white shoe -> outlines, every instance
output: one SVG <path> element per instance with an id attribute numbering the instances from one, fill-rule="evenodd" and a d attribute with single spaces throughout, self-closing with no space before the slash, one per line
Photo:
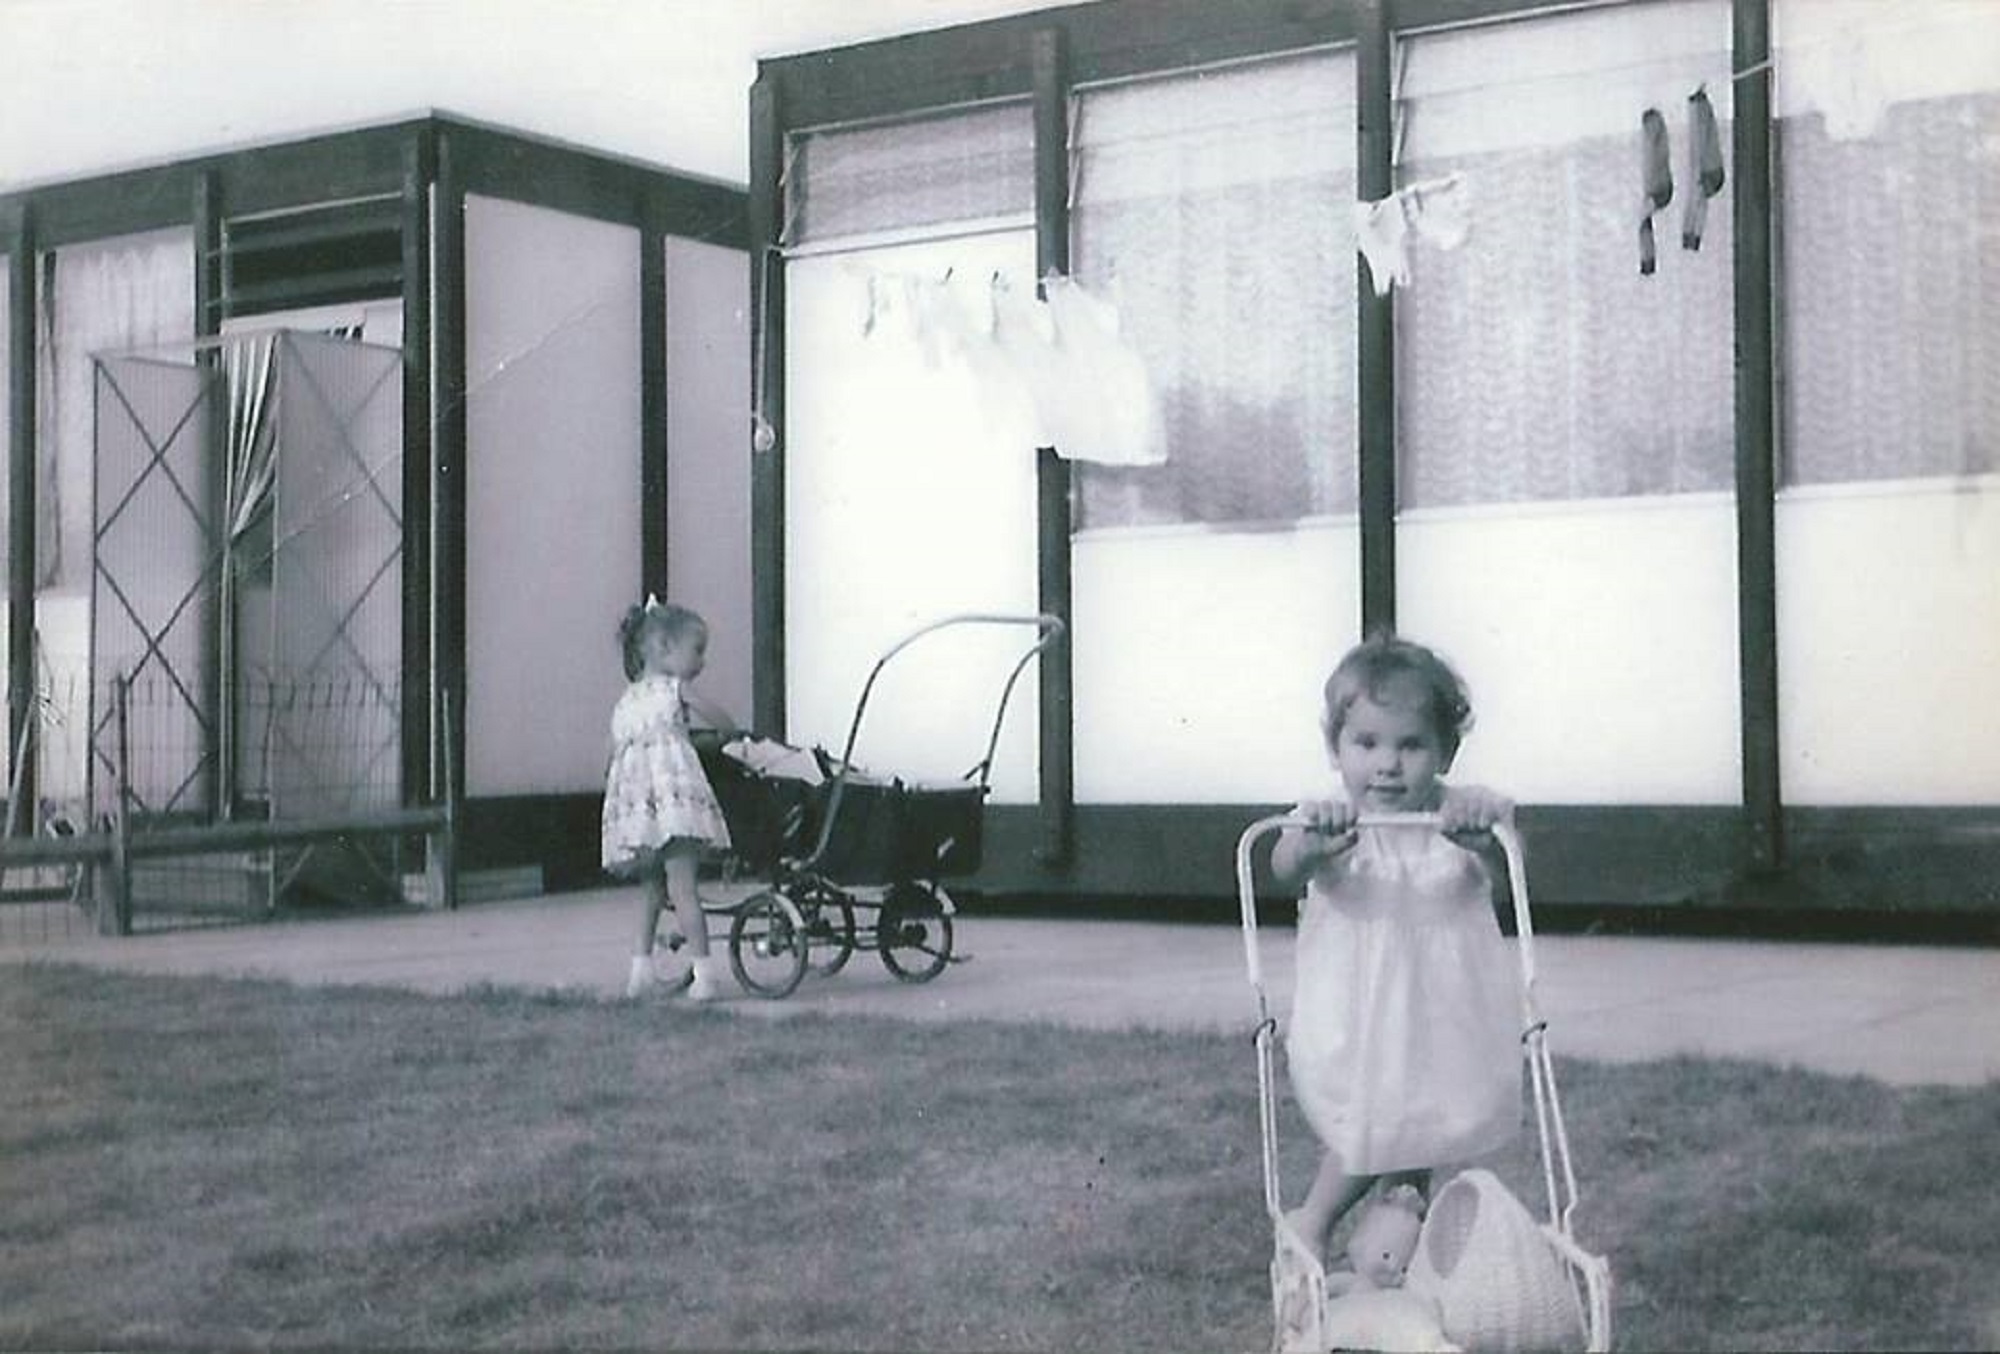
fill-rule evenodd
<path id="1" fill-rule="evenodd" d="M 712 959 L 704 958 L 694 961 L 687 990 L 690 999 L 697 1002 L 706 1002 L 716 1000 L 722 996 L 721 987 L 714 974 Z"/>
<path id="2" fill-rule="evenodd" d="M 634 955 L 631 959 L 628 980 L 625 990 L 625 995 L 628 1000 L 636 999 L 642 996 L 653 984 L 655 976 L 650 955 Z"/>

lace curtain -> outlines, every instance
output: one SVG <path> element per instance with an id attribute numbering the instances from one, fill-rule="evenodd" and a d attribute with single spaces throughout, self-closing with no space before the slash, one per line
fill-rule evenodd
<path id="1" fill-rule="evenodd" d="M 1816 0 L 1785 0 L 1776 11 L 1776 89 L 1780 162 L 1783 482 L 1790 485 L 2000 473 L 2000 110 L 2000 7 L 1957 0 L 1908 0 L 1893 10 Z"/>
<path id="2" fill-rule="evenodd" d="M 1078 280 L 1118 308 L 1122 332 L 1146 360 L 1161 397 L 1168 462 L 1155 468 L 1078 466 L 1078 529 L 1158 523 L 1250 523 L 1352 512 L 1355 503 L 1353 75 L 1351 53 L 1317 53 L 1166 76 L 1081 92 L 1073 123 L 1072 264 Z"/>
<path id="3" fill-rule="evenodd" d="M 193 339 L 194 331 L 194 246 L 190 231 L 172 230 L 59 249 L 44 259 L 41 313 L 38 318 L 38 584 L 46 589 L 85 590 L 89 587 L 93 541 L 93 355 Z"/>
<path id="4" fill-rule="evenodd" d="M 1459 174 L 1468 233 L 1455 252 L 1418 252 L 1396 305 L 1399 500 L 1406 507 L 1724 491 L 1733 485 L 1733 293 L 1729 189 L 1708 199 L 1700 249 L 1682 248 L 1683 210 L 1695 189 L 1688 151 L 1696 129 L 1689 96 L 1701 88 L 1714 103 L 1721 147 L 1729 146 L 1728 9 L 1714 0 L 1534 20 L 1413 39 L 1405 51 L 1401 184 Z M 1642 114 L 1651 107 L 1661 114 L 1675 197 L 1656 219 L 1658 267 L 1640 274 Z"/>

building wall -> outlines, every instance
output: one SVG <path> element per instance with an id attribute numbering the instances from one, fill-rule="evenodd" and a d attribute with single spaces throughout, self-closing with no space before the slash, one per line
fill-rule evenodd
<path id="1" fill-rule="evenodd" d="M 1789 802 L 1824 805 L 1993 806 L 2000 798 L 2000 722 L 1984 712 L 2000 670 L 2000 481 L 1990 475 L 1970 482 L 1868 483 L 1795 489 L 1780 497 L 1778 519 L 1782 781 Z"/>
<path id="2" fill-rule="evenodd" d="M 667 310 L 668 577 L 671 595 L 709 618 L 711 632 L 702 688 L 742 723 L 749 723 L 752 697 L 750 543 L 748 269 L 743 251 L 670 236 L 665 242 Z"/>
<path id="3" fill-rule="evenodd" d="M 466 312 L 467 316 L 466 793 L 472 797 L 601 791 L 610 707 L 624 684 L 615 629 L 623 609 L 640 599 L 639 232 L 542 208 L 468 194 L 466 205 Z"/>
<path id="4" fill-rule="evenodd" d="M 11 429 L 11 325 L 12 283 L 11 260 L 8 254 L 0 252 L 0 429 Z M 0 560 L 9 559 L 10 534 L 11 468 L 0 468 Z M 6 671 L 10 640 L 8 619 L 10 603 L 6 596 L 0 594 L 0 671 Z M 0 448 L 7 445 L 7 436 L 0 433 Z M 11 765 L 10 758 L 0 758 L 0 762 Z"/>
<path id="5" fill-rule="evenodd" d="M 1739 557 L 1739 461 L 1769 452 L 1777 468 L 1775 591 L 1782 808 L 1803 862 L 1833 869 L 1832 836 L 1941 833 L 2000 798 L 2000 735 L 1966 716 L 2000 667 L 1999 334 L 1993 315 L 2000 168 L 1991 135 L 2000 101 L 2000 19 L 1990 5 L 1937 0 L 1898 6 L 1774 0 L 1776 445 L 1744 445 L 1737 429 L 1762 400 L 1740 386 L 1732 7 L 1728 0 L 1662 1 L 1514 15 L 1398 37 L 1391 144 L 1403 237 L 1392 251 L 1379 218 L 1356 237 L 1352 55 L 1339 45 L 1258 55 L 1245 32 L 1200 30 L 1221 59 L 1198 74 L 1155 70 L 1121 27 L 1136 5 L 1049 18 L 1071 38 L 1066 197 L 1039 195 L 1066 205 L 1073 276 L 1114 304 L 1164 393 L 1171 455 L 1163 468 L 1074 465 L 1069 562 L 1073 569 L 1074 741 L 1080 858 L 1068 872 L 1022 856 L 997 868 L 1026 887 L 1165 887 L 1138 858 L 1190 812 L 1212 830 L 1246 807 L 1285 801 L 1326 776 L 1315 725 L 1319 680 L 1359 629 L 1360 544 L 1354 500 L 1355 278 L 1395 277 L 1396 625 L 1444 650 L 1471 680 L 1478 722 L 1455 771 L 1516 793 L 1533 823 L 1577 830 L 1596 846 L 1564 856 L 1566 894 L 1615 875 L 1628 901 L 1710 894 L 1764 846 L 1764 711 L 1743 706 L 1764 671 L 1758 633 L 1744 658 L 1740 614 L 1771 597 L 1754 540 Z M 787 473 L 853 430 L 865 345 L 815 319 L 837 256 L 874 270 L 890 249 L 938 261 L 1004 213 L 1024 234 L 1037 215 L 1017 193 L 1028 151 L 999 102 L 895 106 L 892 74 L 964 56 L 956 98 L 1018 94 L 1028 79 L 1031 29 L 995 23 L 959 44 L 944 34 L 766 63 L 777 106 L 791 119 L 773 218 L 787 246 Z M 788 702 L 806 740 L 831 722 L 816 638 L 840 605 L 866 606 L 909 584 L 840 586 L 812 573 L 837 558 L 854 580 L 897 567 L 880 522 L 794 488 L 786 503 L 787 589 Z M 956 490 L 915 457 L 928 432 L 893 432 L 911 468 L 892 486 L 878 460 L 875 496 L 958 527 L 968 519 Z M 1635 186 L 1648 159 L 1643 110 L 1657 112 L 1676 193 L 1644 242 Z M 1710 110 L 1724 184 L 1701 186 L 1696 153 Z M 968 539 L 1013 562 L 1034 548 L 983 522 Z M 1012 807 L 999 816 L 1022 847 L 1031 816 Z M 960 407 L 992 402 L 976 382 L 954 393 Z"/>

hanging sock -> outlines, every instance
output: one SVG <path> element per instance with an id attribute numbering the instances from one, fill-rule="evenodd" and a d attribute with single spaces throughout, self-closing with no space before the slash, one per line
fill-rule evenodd
<path id="1" fill-rule="evenodd" d="M 1705 89 L 1699 88 L 1689 97 L 1690 175 L 1695 185 L 1687 196 L 1684 211 L 1682 231 L 1682 248 L 1692 251 L 1699 250 L 1704 232 L 1709 199 L 1719 192 L 1725 181 L 1722 150 L 1716 116 Z"/>
<path id="2" fill-rule="evenodd" d="M 1657 108 L 1647 108 L 1642 115 L 1642 218 L 1639 230 L 1640 256 L 1640 274 L 1650 276 L 1656 269 L 1656 248 L 1652 216 L 1671 202 L 1673 192 L 1668 131 L 1664 118 Z"/>

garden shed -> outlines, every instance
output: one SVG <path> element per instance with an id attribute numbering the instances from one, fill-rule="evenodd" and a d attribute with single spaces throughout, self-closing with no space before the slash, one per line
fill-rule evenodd
<path id="1" fill-rule="evenodd" d="M 2000 668 L 2000 9 L 1959 0 L 1637 0 L 1555 5 L 1505 0 L 1105 0 L 762 62 L 750 99 L 757 413 L 771 431 L 753 460 L 758 722 L 802 742 L 827 738 L 871 653 L 912 619 L 963 608 L 1057 613 L 1071 629 L 997 763 L 987 884 L 1047 893 L 1227 896 L 1229 843 L 1244 821 L 1326 782 L 1315 704 L 1332 661 L 1365 632 L 1386 625 L 1439 646 L 1469 676 L 1479 721 L 1456 770 L 1516 794 L 1548 901 L 1995 909 L 2000 722 L 1976 715 Z M 945 772 L 939 743 L 989 664 L 972 654 L 914 684 L 869 756 Z"/>
<path id="2" fill-rule="evenodd" d="M 9 799 L 15 828 L 92 825 L 119 811 L 185 825 L 455 801 L 458 865 L 474 871 L 525 870 L 551 885 L 593 879 L 607 712 L 622 683 L 614 629 L 623 609 L 652 590 L 720 614 L 748 613 L 747 199 L 739 188 L 437 112 L 0 195 L 6 486 Z M 740 708 L 750 695 L 748 635 L 719 627 L 709 684 Z"/>

